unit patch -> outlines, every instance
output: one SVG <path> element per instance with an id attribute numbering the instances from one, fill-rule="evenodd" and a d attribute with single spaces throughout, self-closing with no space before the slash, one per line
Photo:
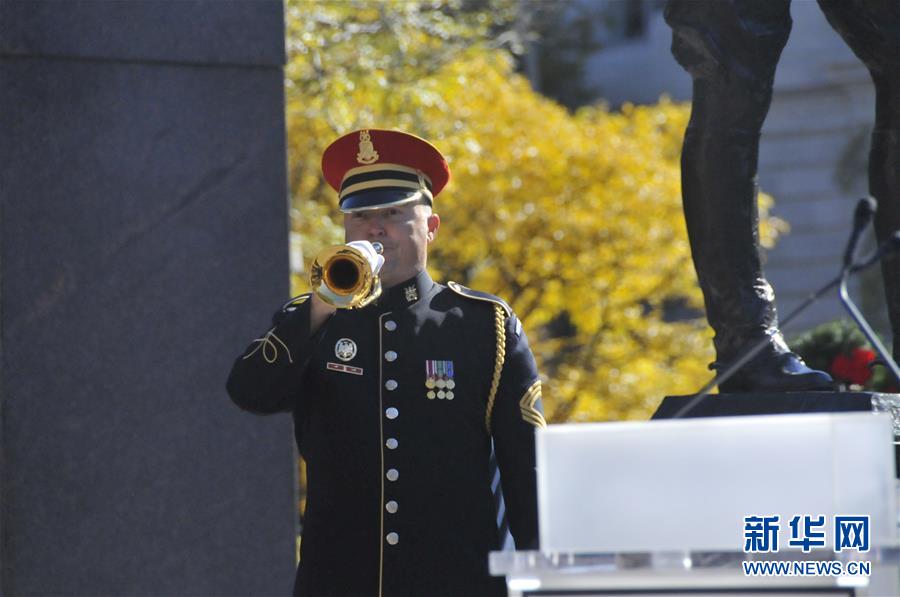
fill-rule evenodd
<path id="1" fill-rule="evenodd" d="M 335 345 L 335 353 L 336 357 L 343 361 L 350 361 L 357 355 L 357 347 L 355 342 L 348 338 L 340 338 Z"/>

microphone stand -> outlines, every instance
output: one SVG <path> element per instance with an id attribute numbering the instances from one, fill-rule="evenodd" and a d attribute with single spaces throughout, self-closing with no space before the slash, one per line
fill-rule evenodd
<path id="1" fill-rule="evenodd" d="M 867 258 L 857 263 L 851 263 L 860 233 L 874 213 L 876 204 L 874 199 L 868 197 L 859 200 L 854 216 L 854 226 L 844 256 L 844 265 L 840 274 L 813 293 L 797 307 L 781 320 L 781 328 L 785 328 L 794 319 L 825 294 L 838 285 L 842 301 L 878 353 L 886 362 L 896 378 L 900 383 L 900 370 L 879 341 L 862 315 L 849 298 L 846 287 L 846 283 L 850 275 L 862 271 L 875 263 L 884 256 L 900 249 L 900 230 L 896 232 Z M 766 335 L 748 348 L 733 362 L 705 385 L 683 406 L 671 417 L 675 419 L 683 417 L 700 404 L 718 384 L 726 381 L 764 349 L 770 343 L 770 336 Z"/>
<path id="2" fill-rule="evenodd" d="M 878 261 L 881 256 L 879 250 L 871 258 L 871 263 L 867 263 L 858 270 L 845 268 L 840 277 L 839 296 L 841 302 L 871 345 L 892 374 L 896 382 L 900 383 L 900 367 L 888 352 L 872 328 L 849 295 L 847 284 L 850 274 L 861 270 Z M 887 242 L 895 241 L 897 232 L 895 237 Z"/>

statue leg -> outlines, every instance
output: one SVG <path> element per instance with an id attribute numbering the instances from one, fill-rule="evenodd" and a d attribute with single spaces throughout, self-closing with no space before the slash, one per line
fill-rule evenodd
<path id="1" fill-rule="evenodd" d="M 875 220 L 876 235 L 881 242 L 900 228 L 900 83 L 895 77 L 892 82 L 885 77 L 876 82 L 876 114 L 889 114 L 884 118 L 877 118 L 873 133 L 869 161 L 869 178 L 870 194 L 880 203 Z M 881 263 L 893 339 L 893 355 L 895 359 L 900 358 L 900 258 L 896 256 Z"/>
<path id="2" fill-rule="evenodd" d="M 790 30 L 789 0 L 749 1 L 670 0 L 666 7 L 666 19 L 673 30 L 672 54 L 693 77 L 693 106 L 682 154 L 682 181 L 683 203 L 694 263 L 705 302 L 708 321 L 715 331 L 717 360 L 712 367 L 725 368 L 749 346 L 766 336 L 770 339 L 766 350 L 720 387 L 723 392 L 758 391 L 793 391 L 832 388 L 829 375 L 807 368 L 797 355 L 790 352 L 779 331 L 773 291 L 763 274 L 759 252 L 757 194 L 758 137 L 771 100 L 775 67 Z"/>
<path id="3" fill-rule="evenodd" d="M 870 194 L 878 201 L 875 223 L 876 236 L 881 242 L 900 228 L 900 0 L 820 0 L 819 4 L 833 28 L 838 31 L 854 52 L 866 65 L 873 79 L 876 95 L 876 118 L 873 130 L 868 169 Z M 881 262 L 893 339 L 893 356 L 900 359 L 900 259 L 895 257 Z"/>

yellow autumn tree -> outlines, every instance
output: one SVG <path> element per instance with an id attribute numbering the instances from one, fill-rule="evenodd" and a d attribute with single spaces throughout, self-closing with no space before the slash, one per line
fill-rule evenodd
<path id="1" fill-rule="evenodd" d="M 436 200 L 435 211 L 442 216 L 442 228 L 430 254 L 429 268 L 436 279 L 451 280 L 504 297 L 522 319 L 544 379 L 544 401 L 549 421 L 646 418 L 664 395 L 693 392 L 711 377 L 706 365 L 712 360 L 711 332 L 702 316 L 702 303 L 690 257 L 680 199 L 679 155 L 690 107 L 663 99 L 655 106 L 626 106 L 615 113 L 599 105 L 572 113 L 534 92 L 527 81 L 515 73 L 509 53 L 491 42 L 515 18 L 515 3 L 505 0 L 489 1 L 482 10 L 466 10 L 461 2 L 288 2 L 287 120 L 294 213 L 293 224 L 307 261 L 322 247 L 343 241 L 335 194 L 320 177 L 320 153 L 337 136 L 361 127 L 398 128 L 430 139 L 447 157 L 454 177 L 450 185 Z M 763 211 L 763 239 L 770 244 L 781 226 Z M 304 275 L 297 276 L 297 291 L 304 290 Z"/>

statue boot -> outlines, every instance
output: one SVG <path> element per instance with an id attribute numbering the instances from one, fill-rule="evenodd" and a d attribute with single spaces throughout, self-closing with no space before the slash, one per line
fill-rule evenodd
<path id="1" fill-rule="evenodd" d="M 693 259 L 704 298 L 708 320 L 715 333 L 714 341 L 717 357 L 711 368 L 721 371 L 738 359 L 751 347 L 764 338 L 768 339 L 765 349 L 718 387 L 722 393 L 832 390 L 832 379 L 827 373 L 809 368 L 797 354 L 791 352 L 779 330 L 774 293 L 762 270 L 759 249 L 755 175 L 758 133 L 706 131 L 689 128 L 685 138 L 683 161 L 684 206 Z"/>
<path id="2" fill-rule="evenodd" d="M 799 356 L 789 350 L 779 330 L 773 290 L 763 275 L 758 243 L 757 172 L 759 134 L 770 104 L 775 67 L 790 31 L 789 1 L 759 3 L 750 1 L 726 2 L 671 0 L 666 7 L 666 19 L 673 30 L 672 54 L 693 77 L 693 106 L 682 154 L 682 185 L 684 210 L 693 259 L 706 306 L 708 320 L 715 332 L 716 361 L 710 367 L 722 371 L 758 342 L 766 338 L 766 348 L 720 386 L 720 392 L 778 392 L 833 389 L 829 374 L 808 368 Z"/>

